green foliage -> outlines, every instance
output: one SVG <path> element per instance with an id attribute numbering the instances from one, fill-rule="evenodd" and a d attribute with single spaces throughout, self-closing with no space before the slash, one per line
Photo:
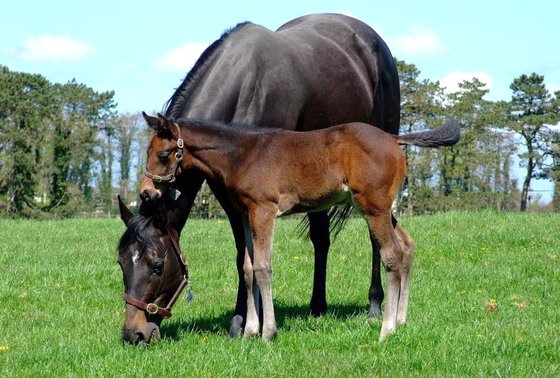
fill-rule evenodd
<path id="1" fill-rule="evenodd" d="M 507 127 L 520 136 L 526 150 L 519 151 L 519 157 L 526 167 L 526 175 L 522 186 L 520 210 L 526 211 L 531 179 L 541 176 L 546 176 L 543 172 L 547 154 L 552 152 L 553 158 L 557 156 L 550 144 L 554 138 L 550 135 L 556 134 L 549 129 L 548 125 L 560 123 L 560 116 L 556 108 L 556 104 L 544 84 L 544 76 L 533 73 L 529 75 L 522 75 L 514 80 L 510 87 L 513 93 L 511 101 L 507 110 Z"/>
<path id="2" fill-rule="evenodd" d="M 416 242 L 408 323 L 382 344 L 378 342 L 380 323 L 366 321 L 371 255 L 366 225 L 361 219 L 351 220 L 331 248 L 327 281 L 329 313 L 320 319 L 307 316 L 312 279 L 313 254 L 310 242 L 296 237 L 297 220 L 278 220 L 273 257 L 273 290 L 280 335 L 273 342 L 228 340 L 227 332 L 235 301 L 237 283 L 233 240 L 227 222 L 219 220 L 189 220 L 181 241 L 191 269 L 194 301 L 187 306 L 182 300 L 175 307 L 173 317 L 162 324 L 162 340 L 146 349 L 121 345 L 120 332 L 123 320 L 122 281 L 115 248 L 124 226 L 119 220 L 71 220 L 39 222 L 31 220 L 0 220 L 0 264 L 7 272 L 0 281 L 0 329 L 0 373 L 1 377 L 104 376 L 118 377 L 175 375 L 192 377 L 251 376 L 257 375 L 286 377 L 365 376 L 469 377 L 473 376 L 556 377 L 560 374 L 560 339 L 558 335 L 560 296 L 559 233 L 541 231 L 557 229 L 559 215 L 482 212 L 453 212 L 445 214 L 400 219 Z"/>
<path id="3" fill-rule="evenodd" d="M 140 114 L 117 114 L 112 91 L 97 92 L 74 79 L 65 84 L 52 84 L 41 76 L 16 72 L 0 65 L 0 216 L 45 218 L 52 217 L 70 217 L 78 214 L 103 215 L 115 214 L 114 203 L 117 192 L 128 204 L 138 202 L 138 184 L 141 178 L 149 132 Z M 400 77 L 401 101 L 401 133 L 409 133 L 440 126 L 446 120 L 455 119 L 462 127 L 462 139 L 457 145 L 439 150 L 405 147 L 408 173 L 397 203 L 397 213 L 410 215 L 430 213 L 452 209 L 526 209 L 531 179 L 544 178 L 554 181 L 555 187 L 552 209 L 560 210 L 560 152 L 558 148 L 559 130 L 549 127 L 560 121 L 560 92 L 550 95 L 544 85 L 544 78 L 538 74 L 522 75 L 511 83 L 512 101 L 487 101 L 488 89 L 476 77 L 459 84 L 459 92 L 446 93 L 439 83 L 421 78 L 417 66 L 395 59 Z M 223 217 L 223 211 L 205 184 L 194 202 L 192 216 L 206 218 Z M 520 194 L 517 189 L 517 182 L 510 176 L 515 153 L 528 171 Z M 524 143 L 521 150 L 515 135 Z"/>

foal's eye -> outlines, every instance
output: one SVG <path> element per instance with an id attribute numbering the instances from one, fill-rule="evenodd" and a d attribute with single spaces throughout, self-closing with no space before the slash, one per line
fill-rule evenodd
<path id="1" fill-rule="evenodd" d="M 160 163 L 165 164 L 168 162 L 169 157 L 170 153 L 168 152 L 164 152 L 160 154 L 159 154 L 158 158 L 160 162 Z"/>
<path id="2" fill-rule="evenodd" d="M 159 261 L 159 262 L 154 263 L 153 268 L 153 272 L 154 274 L 159 276 L 163 273 L 164 265 L 163 261 Z"/>

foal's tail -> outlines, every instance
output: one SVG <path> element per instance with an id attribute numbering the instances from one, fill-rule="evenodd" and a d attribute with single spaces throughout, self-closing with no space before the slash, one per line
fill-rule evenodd
<path id="1" fill-rule="evenodd" d="M 433 147 L 450 146 L 456 144 L 460 138 L 460 128 L 455 120 L 448 120 L 440 127 L 432 130 L 398 136 L 396 138 L 398 143 L 402 145 L 413 145 L 421 147 Z"/>

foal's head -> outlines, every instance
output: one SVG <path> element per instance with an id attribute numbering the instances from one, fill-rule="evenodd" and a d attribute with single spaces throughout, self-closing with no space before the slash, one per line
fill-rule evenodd
<path id="1" fill-rule="evenodd" d="M 175 182 L 180 172 L 184 157 L 184 143 L 180 135 L 180 130 L 178 125 L 170 121 L 159 113 L 157 118 L 142 113 L 148 125 L 154 130 L 154 135 L 151 137 L 147 151 L 147 156 L 145 172 L 145 178 L 141 188 L 141 194 L 142 198 L 152 200 L 161 197 L 163 192 L 167 190 L 169 185 Z"/>
<path id="2" fill-rule="evenodd" d="M 118 247 L 119 256 L 118 261 L 123 273 L 124 289 L 124 296 L 148 304 L 155 304 L 151 308 L 143 309 L 127 301 L 122 336 L 124 342 L 139 344 L 147 343 L 160 337 L 159 327 L 164 315 L 157 313 L 150 313 L 152 308 L 165 307 L 179 286 L 183 278 L 183 272 L 177 254 L 173 252 L 174 245 L 165 226 L 159 220 L 154 206 L 146 211 L 152 215 L 143 215 L 142 208 L 140 214 L 134 215 L 118 198 L 121 216 L 127 228 L 121 238 Z M 158 205 L 152 201 L 152 205 Z"/>

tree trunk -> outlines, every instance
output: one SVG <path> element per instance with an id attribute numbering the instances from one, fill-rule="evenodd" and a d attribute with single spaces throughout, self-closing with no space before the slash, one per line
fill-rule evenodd
<path id="1" fill-rule="evenodd" d="M 521 201 L 520 210 L 521 212 L 525 212 L 527 208 L 528 202 L 528 194 L 534 167 L 534 159 L 531 157 L 528 158 L 527 167 L 527 171 L 525 179 L 523 183 L 523 185 L 521 195 Z"/>

